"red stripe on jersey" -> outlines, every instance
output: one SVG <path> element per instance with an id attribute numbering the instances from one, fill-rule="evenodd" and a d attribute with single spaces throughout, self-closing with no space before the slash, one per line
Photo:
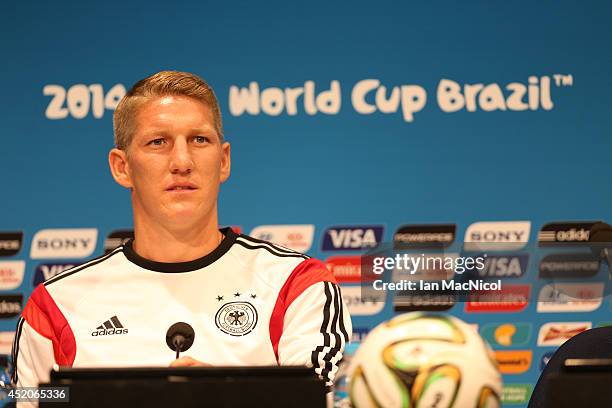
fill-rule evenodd
<path id="1" fill-rule="evenodd" d="M 72 366 L 76 355 L 76 344 L 74 335 L 66 319 L 48 292 L 43 284 L 39 284 L 33 292 L 23 311 L 23 317 L 34 330 L 42 336 L 52 341 L 55 359 L 57 364 L 63 366 Z"/>
<path id="2" fill-rule="evenodd" d="M 336 283 L 336 281 L 333 275 L 322 262 L 316 259 L 307 259 L 299 264 L 292 272 L 281 289 L 277 298 L 271 317 L 269 327 L 271 341 L 277 362 L 279 361 L 278 351 L 278 347 L 283 331 L 285 313 L 294 300 L 313 284 L 326 281 Z"/>

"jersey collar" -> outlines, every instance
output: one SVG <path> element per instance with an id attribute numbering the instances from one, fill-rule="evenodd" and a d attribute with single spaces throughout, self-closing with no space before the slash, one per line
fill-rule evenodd
<path id="1" fill-rule="evenodd" d="M 133 263 L 145 269 L 157 272 L 172 273 L 189 272 L 201 269 L 211 264 L 223 256 L 231 247 L 238 236 L 231 228 L 227 227 L 219 230 L 225 237 L 216 249 L 208 254 L 200 258 L 190 261 L 184 262 L 170 263 L 153 261 L 142 257 L 135 252 L 133 248 L 133 240 L 130 240 L 124 244 L 123 251 L 127 259 Z"/>

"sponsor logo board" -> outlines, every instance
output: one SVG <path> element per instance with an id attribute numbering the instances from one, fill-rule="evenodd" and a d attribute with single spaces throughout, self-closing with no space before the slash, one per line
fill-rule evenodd
<path id="1" fill-rule="evenodd" d="M 519 278 L 525 275 L 527 270 L 529 257 L 528 254 L 519 254 L 515 255 L 501 256 L 491 255 L 487 255 L 484 262 L 484 268 L 477 272 L 480 277 L 485 278 Z M 474 270 L 477 271 L 476 267 Z"/>
<path id="2" fill-rule="evenodd" d="M 427 311 L 445 311 L 451 309 L 455 304 L 455 296 L 447 294 L 434 294 L 415 294 L 398 292 L 394 298 L 394 312 Z"/>
<path id="3" fill-rule="evenodd" d="M 532 324 L 524 322 L 514 322 L 512 323 L 489 323 L 483 325 L 480 331 L 481 336 L 490 344 L 495 347 L 501 346 L 503 347 L 520 346 L 524 346 L 530 341 L 532 329 Z"/>
<path id="4" fill-rule="evenodd" d="M 94 228 L 82 228 L 80 229 L 46 229 L 37 232 L 33 238 L 30 256 L 33 259 L 77 258 L 82 258 L 90 256 L 94 251 L 96 246 L 98 230 Z"/>
<path id="5" fill-rule="evenodd" d="M 537 344 L 540 346 L 559 346 L 561 345 L 574 336 L 592 328 L 592 322 L 551 322 L 543 324 L 539 331 Z"/>
<path id="6" fill-rule="evenodd" d="M 20 286 L 23 280 L 26 265 L 25 261 L 21 260 L 14 261 L 0 261 L 0 290 L 11 290 L 15 289 Z"/>
<path id="7" fill-rule="evenodd" d="M 553 278 L 583 278 L 595 276 L 599 272 L 600 266 L 600 259 L 589 253 L 579 253 L 571 254 L 562 253 L 558 254 L 550 254 L 546 256 L 540 261 L 539 270 L 539 276 L 544 279 Z"/>
<path id="8" fill-rule="evenodd" d="M 470 251 L 489 250 L 493 251 L 502 250 L 516 250 L 525 247 L 529 239 L 531 225 L 531 221 L 506 221 L 504 222 L 477 222 L 470 225 L 466 231 L 464 239 L 464 249 Z"/>
<path id="9" fill-rule="evenodd" d="M 449 247 L 454 241 L 456 233 L 456 224 L 440 224 L 438 225 L 406 225 L 402 226 L 395 232 L 393 240 L 395 249 L 441 248 Z"/>
<path id="10" fill-rule="evenodd" d="M 538 233 L 538 245 L 543 246 L 568 245 L 579 245 L 588 242 L 591 228 L 597 221 L 581 222 L 573 222 L 557 222 L 545 224 Z"/>
<path id="11" fill-rule="evenodd" d="M 327 228 L 324 232 L 322 246 L 322 251 L 360 251 L 375 248 L 381 243 L 384 230 L 384 225 L 357 225 L 355 226 L 335 226 Z"/>
<path id="12" fill-rule="evenodd" d="M 502 398 L 502 402 L 503 406 L 518 405 L 523 405 L 528 403 L 534 387 L 530 384 L 504 384 L 503 387 Z"/>
<path id="13" fill-rule="evenodd" d="M 469 295 L 465 308 L 466 312 L 518 312 L 524 310 L 528 305 L 531 289 L 531 285 L 503 285 L 501 290 L 497 291 L 481 292 L 476 292 Z"/>
<path id="14" fill-rule="evenodd" d="M 300 252 L 307 252 L 312 246 L 314 235 L 314 225 L 263 225 L 254 228 L 249 235 L 255 238 L 271 242 L 278 245 Z"/>
<path id="15" fill-rule="evenodd" d="M 362 278 L 361 273 L 361 256 L 333 256 L 326 259 L 326 266 L 334 276 L 338 283 L 360 283 Z M 370 274 L 363 276 L 367 280 L 373 280 L 375 277 Z"/>
<path id="16" fill-rule="evenodd" d="M 591 312 L 601 307 L 604 288 L 604 282 L 596 282 L 594 283 L 554 283 L 545 285 L 540 291 L 538 296 L 537 309 L 538 312 Z"/>
<path id="17" fill-rule="evenodd" d="M 23 295 L 19 294 L 14 294 L 10 295 L 4 295 L 0 296 L 0 318 L 6 319 L 15 317 L 21 314 L 22 309 Z"/>
<path id="18" fill-rule="evenodd" d="M 23 240 L 23 232 L 0 232 L 0 257 L 4 257 L 13 256 L 17 255 L 21 249 Z"/>
<path id="19" fill-rule="evenodd" d="M 35 287 L 40 284 L 48 280 L 62 272 L 78 265 L 75 263 L 45 263 L 37 265 L 33 278 L 33 286 Z"/>
<path id="20" fill-rule="evenodd" d="M 526 372 L 531 365 L 532 359 L 532 350 L 513 350 L 511 351 L 495 351 L 495 358 L 498 364 L 499 369 L 502 374 L 521 374 Z"/>

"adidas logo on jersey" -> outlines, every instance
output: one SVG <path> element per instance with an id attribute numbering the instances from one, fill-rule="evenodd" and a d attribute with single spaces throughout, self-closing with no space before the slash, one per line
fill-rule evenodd
<path id="1" fill-rule="evenodd" d="M 91 334 L 91 336 L 101 336 L 110 335 L 127 334 L 129 329 L 123 327 L 117 316 L 113 316 L 95 329 Z"/>

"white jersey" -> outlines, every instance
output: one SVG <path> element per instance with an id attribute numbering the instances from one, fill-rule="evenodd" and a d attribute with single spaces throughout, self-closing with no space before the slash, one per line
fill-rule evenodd
<path id="1" fill-rule="evenodd" d="M 13 381 L 17 386 L 33 386 L 49 380 L 49 373 L 53 366 L 94 367 L 168 366 L 176 355 L 166 343 L 166 330 L 176 322 L 185 322 L 193 327 L 195 334 L 193 345 L 182 354 L 212 365 L 224 366 L 269 365 L 308 365 L 331 385 L 345 346 L 351 335 L 351 321 L 333 276 L 321 262 L 288 249 L 224 229 L 225 238 L 213 252 L 197 260 L 180 263 L 163 263 L 147 260 L 135 254 L 130 241 L 108 254 L 55 276 L 34 290 L 19 321 L 13 347 L 14 374 Z"/>

